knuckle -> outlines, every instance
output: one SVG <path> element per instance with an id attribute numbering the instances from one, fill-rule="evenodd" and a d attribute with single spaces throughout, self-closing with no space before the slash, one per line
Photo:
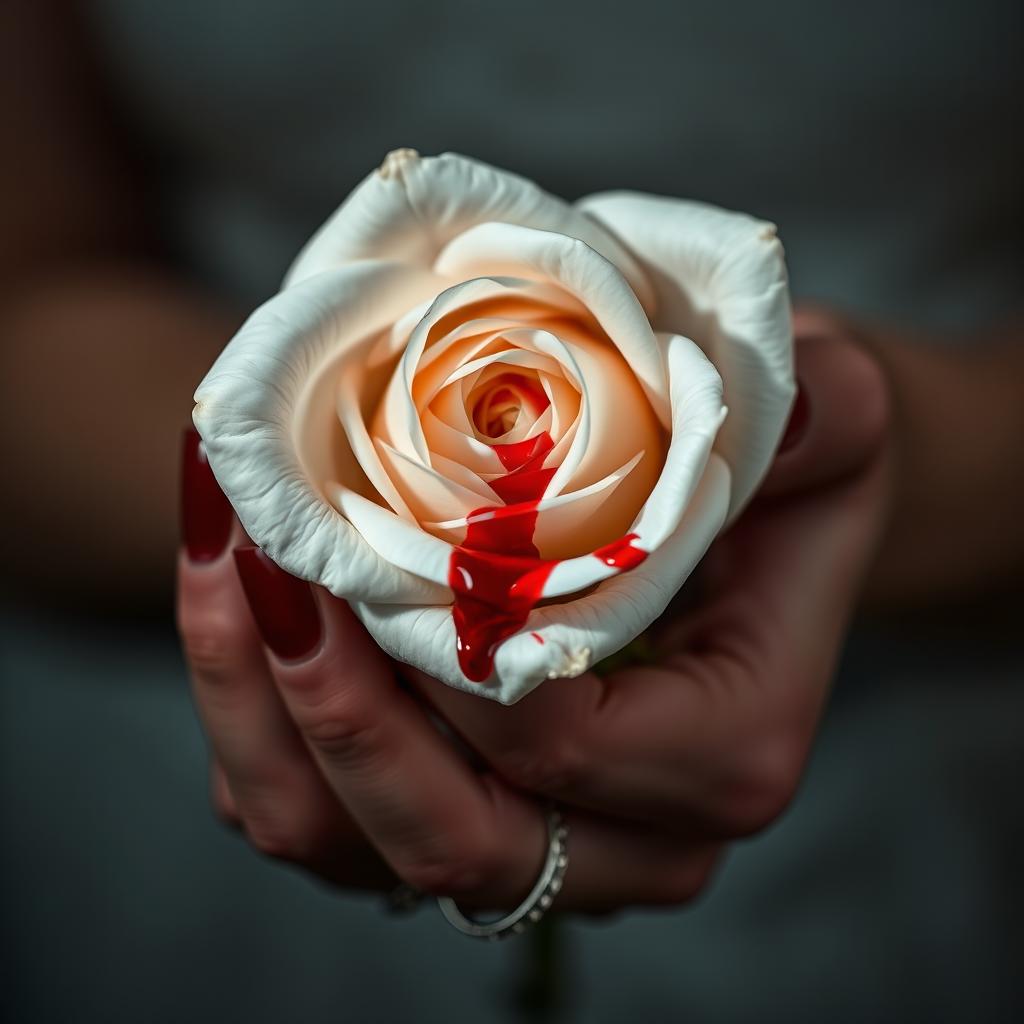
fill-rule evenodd
<path id="1" fill-rule="evenodd" d="M 370 702 L 351 690 L 342 689 L 318 701 L 305 703 L 296 709 L 296 719 L 300 729 L 310 743 L 324 756 L 333 760 L 361 757 L 378 748 L 379 721 Z"/>
<path id="2" fill-rule="evenodd" d="M 182 642 L 186 657 L 194 672 L 200 674 L 206 682 L 223 682 L 231 679 L 240 641 L 237 628 L 227 620 L 209 616 L 190 622 L 182 622 L 181 629 Z"/>
<path id="3" fill-rule="evenodd" d="M 752 835 L 766 828 L 785 812 L 796 794 L 806 758 L 806 744 L 792 736 L 786 734 L 764 741 L 744 758 L 726 801 L 728 830 L 734 836 Z"/>
<path id="4" fill-rule="evenodd" d="M 495 843 L 482 834 L 460 836 L 445 849 L 424 849 L 395 865 L 396 872 L 407 883 L 431 895 L 456 897 L 476 893 L 486 888 L 491 881 L 501 875 L 500 852 Z"/>
<path id="5" fill-rule="evenodd" d="M 550 738 L 541 738 L 536 746 L 519 746 L 506 750 L 498 756 L 498 770 L 506 780 L 527 791 L 555 796 L 570 792 L 582 774 L 584 766 L 580 748 L 567 736 L 554 736 Z"/>

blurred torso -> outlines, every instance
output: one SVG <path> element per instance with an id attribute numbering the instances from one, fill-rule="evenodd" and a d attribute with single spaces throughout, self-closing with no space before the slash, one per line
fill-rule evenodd
<path id="1" fill-rule="evenodd" d="M 1019 58 L 1020 7 L 1014 1 L 823 4 L 807 1 L 677 4 L 638 0 L 628 5 L 525 0 L 510 6 L 461 0 L 354 5 L 328 0 L 179 1 L 172 5 L 96 0 L 90 6 L 97 39 L 115 91 L 139 136 L 157 159 L 166 230 L 182 259 L 209 281 L 249 305 L 271 293 L 300 244 L 387 150 L 406 144 L 428 153 L 452 149 L 519 171 L 567 198 L 606 188 L 624 187 L 702 199 L 776 220 L 786 245 L 796 295 L 834 302 L 860 313 L 906 319 L 937 327 L 968 325 L 1008 310 L 1018 299 L 1024 261 L 1017 241 L 1024 218 L 1024 153 L 1020 141 L 1024 64 Z"/>

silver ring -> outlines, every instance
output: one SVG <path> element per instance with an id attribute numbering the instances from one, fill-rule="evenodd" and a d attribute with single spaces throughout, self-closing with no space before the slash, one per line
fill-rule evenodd
<path id="1" fill-rule="evenodd" d="M 568 829 L 558 809 L 552 805 L 546 812 L 548 843 L 547 855 L 539 876 L 531 891 L 521 904 L 508 914 L 494 921 L 477 921 L 465 915 L 450 897 L 439 897 L 437 901 L 442 914 L 451 925 L 465 935 L 486 940 L 497 940 L 521 933 L 538 922 L 550 908 L 556 895 L 560 891 L 569 862 L 567 846 Z"/>

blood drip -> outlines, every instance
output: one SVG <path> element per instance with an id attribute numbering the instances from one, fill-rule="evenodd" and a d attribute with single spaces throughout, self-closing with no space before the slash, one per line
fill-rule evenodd
<path id="1" fill-rule="evenodd" d="M 632 542 L 639 536 L 634 533 L 626 535 L 611 543 L 595 550 L 592 554 L 605 564 L 621 571 L 626 571 L 634 568 L 643 562 L 647 556 L 647 552 L 632 546 Z"/>
<path id="2" fill-rule="evenodd" d="M 453 549 L 447 578 L 455 596 L 453 610 L 459 664 L 466 678 L 482 683 L 492 674 L 495 651 L 503 641 L 521 630 L 530 612 L 541 599 L 545 585 L 558 560 L 542 560 L 533 542 L 539 502 L 556 470 L 543 468 L 543 461 L 554 445 L 549 435 L 545 432 L 525 441 L 492 447 L 508 474 L 490 481 L 489 485 L 507 505 L 481 508 L 470 512 L 465 541 Z M 640 564 L 647 554 L 631 545 L 637 534 L 630 534 L 593 552 L 605 564 L 623 572 Z M 545 642 L 539 634 L 533 634 L 539 643 Z"/>

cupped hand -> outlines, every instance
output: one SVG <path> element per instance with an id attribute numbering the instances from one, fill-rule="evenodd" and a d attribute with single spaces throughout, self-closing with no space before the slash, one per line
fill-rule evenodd
<path id="1" fill-rule="evenodd" d="M 694 838 L 726 839 L 754 833 L 775 820 L 796 792 L 850 619 L 887 517 L 889 412 L 885 378 L 843 322 L 816 315 L 814 321 L 797 316 L 799 394 L 784 443 L 756 501 L 708 553 L 695 583 L 702 589 L 690 610 L 666 614 L 658 624 L 651 663 L 545 684 L 510 708 L 497 708 L 437 683 L 420 673 L 410 673 L 418 690 L 470 746 L 485 756 L 502 778 L 520 787 L 583 808 Z M 799 334 L 806 323 L 815 334 Z"/>
<path id="2" fill-rule="evenodd" d="M 235 522 L 227 526 L 240 549 L 211 557 L 186 547 L 179 563 L 179 622 L 192 671 L 196 701 L 214 753 L 213 796 L 223 816 L 240 824 L 256 847 L 342 885 L 385 889 L 400 879 L 428 892 L 454 896 L 467 906 L 505 906 L 519 902 L 537 875 L 547 845 L 541 796 L 561 802 L 569 824 L 571 866 L 557 904 L 564 909 L 609 910 L 631 905 L 680 903 L 697 894 L 709 877 L 723 841 L 761 829 L 778 815 L 795 792 L 859 588 L 886 516 L 888 408 L 884 379 L 844 326 L 816 316 L 816 337 L 801 339 L 797 349 L 802 390 L 784 446 L 758 499 L 704 560 L 699 603 L 687 613 L 667 613 L 657 629 L 656 663 L 547 683 L 509 709 L 461 693 L 386 659 L 343 602 L 290 578 L 249 545 Z"/>

